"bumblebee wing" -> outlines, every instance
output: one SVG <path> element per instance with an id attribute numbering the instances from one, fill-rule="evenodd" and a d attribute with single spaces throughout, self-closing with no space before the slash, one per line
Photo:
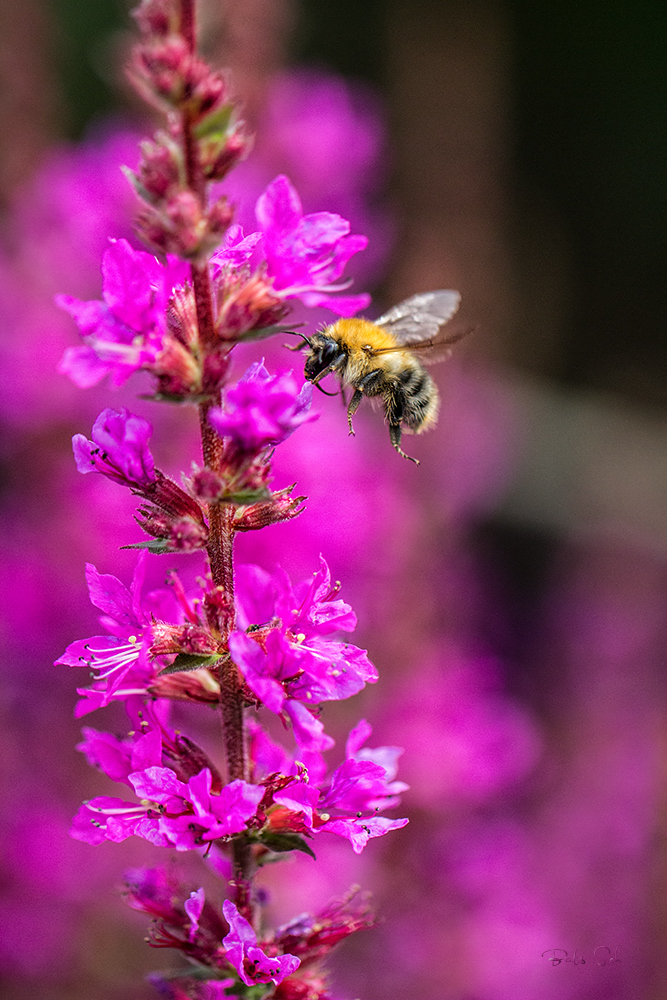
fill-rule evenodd
<path id="1" fill-rule="evenodd" d="M 441 290 L 414 295 L 391 309 L 377 320 L 375 324 L 386 329 L 401 344 L 411 344 L 434 337 L 442 326 L 448 322 L 457 310 L 460 300 L 460 293 L 450 290 Z"/>
<path id="2" fill-rule="evenodd" d="M 468 334 L 469 329 L 446 331 L 445 327 L 458 308 L 460 297 L 458 292 L 450 290 L 440 290 L 415 295 L 394 307 L 376 321 L 376 325 L 386 329 L 395 339 L 398 345 L 411 351 L 418 351 L 420 359 L 424 364 L 430 364 L 444 359 L 450 354 L 451 346 Z M 391 349 L 382 349 L 376 353 L 384 353 Z"/>

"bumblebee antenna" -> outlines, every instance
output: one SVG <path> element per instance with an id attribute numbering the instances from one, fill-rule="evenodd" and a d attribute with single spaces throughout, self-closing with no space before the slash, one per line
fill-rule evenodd
<path id="1" fill-rule="evenodd" d="M 302 334 L 298 332 L 294 331 L 283 331 L 288 335 L 296 336 L 301 338 L 301 343 L 293 347 L 286 344 L 282 345 L 287 349 L 293 352 L 300 351 L 306 344 L 309 348 L 311 346 L 311 342 L 309 338 Z"/>

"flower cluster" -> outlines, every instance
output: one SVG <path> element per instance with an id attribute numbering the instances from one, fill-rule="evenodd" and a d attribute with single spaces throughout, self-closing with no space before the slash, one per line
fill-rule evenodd
<path id="1" fill-rule="evenodd" d="M 348 222 L 332 212 L 303 215 L 298 194 L 285 176 L 276 178 L 258 199 L 256 211 L 261 230 L 244 237 L 239 225 L 227 228 L 223 246 L 211 259 L 215 331 L 212 344 L 204 343 L 198 330 L 194 294 L 188 280 L 188 266 L 169 254 L 164 264 L 144 251 L 134 251 L 126 240 L 112 241 L 103 258 L 103 299 L 85 302 L 65 294 L 57 297 L 58 304 L 75 318 L 85 343 L 81 346 L 67 349 L 60 368 L 81 388 L 95 385 L 107 375 L 113 388 L 123 384 L 132 373 L 142 368 L 156 377 L 158 393 L 164 398 L 215 397 L 227 372 L 224 359 L 233 342 L 269 336 L 279 330 L 292 298 L 312 307 L 323 306 L 340 315 L 350 316 L 369 303 L 369 295 L 337 296 L 350 282 L 338 282 L 350 257 L 366 246 L 366 237 L 350 235 Z"/>
<path id="2" fill-rule="evenodd" d="M 78 323 L 84 344 L 67 352 L 60 368 L 83 388 L 107 378 L 117 388 L 139 369 L 153 375 L 157 399 L 197 406 L 204 462 L 176 481 L 157 468 L 151 449 L 152 424 L 127 408 L 103 410 L 93 425 L 90 439 L 79 433 L 72 439 L 76 467 L 84 474 L 95 472 L 139 497 L 137 521 L 145 533 L 130 586 L 88 564 L 86 573 L 91 603 L 100 611 L 101 634 L 71 642 L 57 663 L 86 669 L 93 677 L 79 692 L 78 716 L 113 704 L 124 705 L 132 727 L 126 737 L 86 727 L 79 748 L 91 765 L 126 789 L 121 796 L 101 794 L 83 803 L 73 821 L 72 836 L 91 845 L 137 837 L 155 846 L 207 855 L 230 884 L 221 909 L 206 901 L 203 889 L 175 890 L 166 876 L 137 875 L 129 892 L 131 903 L 156 919 L 150 943 L 178 949 L 202 967 L 207 996 L 281 997 L 285 1000 L 327 1000 L 328 988 L 321 960 L 337 941 L 371 922 L 366 910 L 346 901 L 319 917 L 304 916 L 273 932 L 259 931 L 262 899 L 253 882 L 259 867 L 296 851 L 309 856 L 323 832 L 345 839 L 357 855 L 369 842 L 407 823 L 380 814 L 397 806 L 405 786 L 396 776 L 399 748 L 368 748 L 371 727 L 363 720 L 348 734 L 343 761 L 330 771 L 323 755 L 335 746 L 321 719 L 322 703 L 349 698 L 378 677 L 365 651 L 344 639 L 358 623 L 323 558 L 310 578 L 295 584 L 281 567 L 273 571 L 233 561 L 234 536 L 298 517 L 306 498 L 292 495 L 293 486 L 272 490 L 272 452 L 312 419 L 312 389 L 284 370 L 272 375 L 262 362 L 253 364 L 235 384 L 229 381 L 234 346 L 278 333 L 295 300 L 347 317 L 368 303 L 368 296 L 338 296 L 349 287 L 342 274 L 351 257 L 366 246 L 366 237 L 351 234 L 349 222 L 333 212 L 304 213 L 299 196 L 285 175 L 272 180 L 254 207 L 259 230 L 244 235 L 224 194 L 209 200 L 208 184 L 222 179 L 247 150 L 247 137 L 229 99 L 227 81 L 196 56 L 192 0 L 143 0 L 136 15 L 143 36 L 130 70 L 140 92 L 168 113 L 167 127 L 143 144 L 141 166 L 130 177 L 143 204 L 136 229 L 159 259 L 118 239 L 104 252 L 102 300 L 88 301 L 61 295 L 57 301 Z M 169 709 L 173 700 L 220 707 L 225 752 L 208 752 L 171 725 Z M 193 584 L 170 568 L 166 586 L 150 590 L 145 583 L 155 557 L 196 552 L 207 564 Z M 267 731 L 273 713 L 292 736 L 291 750 L 275 742 Z M 171 996 L 202 996 L 186 979 L 166 989 Z"/>
<path id="3" fill-rule="evenodd" d="M 396 805 L 407 786 L 396 779 L 398 747 L 366 748 L 372 728 L 363 720 L 349 733 L 343 762 L 329 774 L 321 752 L 333 745 L 315 714 L 318 700 L 346 697 L 377 677 L 363 650 L 328 638 L 333 632 L 353 630 L 356 620 L 351 608 L 338 597 L 324 559 L 312 579 L 293 586 L 283 570 L 272 575 L 254 566 L 238 567 L 237 628 L 230 636 L 229 651 L 246 679 L 247 704 L 267 707 L 292 723 L 296 749 L 291 753 L 271 739 L 259 721 L 249 719 L 251 780 L 224 781 L 216 764 L 194 742 L 168 726 L 168 698 L 217 701 L 216 665 L 224 656 L 219 638 L 197 612 L 213 599 L 210 589 L 189 600 L 175 576 L 170 590 L 141 592 L 148 554 L 141 552 L 130 589 L 115 578 L 87 567 L 91 601 L 104 613 L 102 621 L 112 634 L 72 643 L 59 662 L 93 670 L 93 686 L 83 689 L 79 715 L 116 700 L 124 703 L 134 728 L 127 738 L 85 727 L 79 747 L 91 765 L 134 792 L 134 801 L 104 794 L 83 803 L 73 822 L 72 836 L 93 845 L 138 836 L 157 846 L 184 851 L 214 847 L 223 851 L 243 832 L 259 862 L 293 849 L 313 854 L 310 842 L 327 832 L 347 839 L 355 853 L 360 853 L 369 840 L 405 826 L 407 819 L 392 819 L 378 814 Z M 296 971 L 300 959 L 291 951 L 260 947 L 250 924 L 229 900 L 223 912 L 230 929 L 216 952 L 216 969 L 234 968 L 244 983 L 280 982 Z M 188 941 L 192 945 L 202 910 L 200 897 L 183 904 L 191 922 Z M 262 655 L 255 664 L 251 647 Z M 180 661 L 188 667 L 171 672 Z"/>
<path id="4" fill-rule="evenodd" d="M 304 215 L 299 195 L 287 177 L 281 174 L 271 182 L 256 204 L 255 213 L 260 230 L 245 236 L 241 227 L 231 227 L 220 250 L 213 255 L 211 262 L 220 275 L 223 284 L 233 282 L 239 267 L 254 265 L 255 274 L 263 274 L 273 295 L 280 301 L 297 298 L 310 307 L 322 306 L 342 316 L 350 316 L 369 305 L 370 297 L 366 294 L 351 296 L 337 296 L 333 294 L 349 287 L 349 282 L 338 283 L 350 258 L 367 246 L 366 236 L 350 234 L 350 224 L 336 213 L 322 212 Z M 227 309 L 230 314 L 235 304 L 233 296 Z"/>
<path id="5" fill-rule="evenodd" d="M 92 685 L 80 689 L 79 715 L 116 701 L 124 703 L 136 728 L 126 739 L 86 727 L 80 749 L 94 767 L 133 790 L 135 802 L 103 794 L 83 804 L 74 821 L 71 835 L 92 844 L 135 836 L 180 851 L 229 844 L 243 832 L 257 858 L 291 850 L 313 851 L 307 843 L 326 831 L 347 839 L 358 854 L 371 839 L 403 826 L 407 821 L 377 815 L 396 804 L 405 786 L 396 780 L 396 748 L 365 749 L 370 727 L 362 721 L 348 737 L 345 760 L 328 776 L 322 753 L 333 745 L 318 716 L 320 702 L 350 697 L 378 676 L 364 651 L 334 636 L 355 629 L 357 616 L 341 598 L 323 558 L 312 578 L 294 585 L 281 568 L 271 574 L 257 566 L 241 565 L 236 568 L 235 608 L 225 607 L 225 594 L 208 579 L 189 597 L 174 573 L 170 588 L 144 592 L 148 552 L 140 552 L 130 587 L 89 565 L 86 571 L 91 601 L 102 613 L 101 621 L 107 633 L 71 643 L 58 662 L 92 671 Z M 218 768 L 193 742 L 169 728 L 164 715 L 165 698 L 214 703 L 220 696 L 219 665 L 231 659 L 243 680 L 244 704 L 276 713 L 292 726 L 296 748 L 291 754 L 271 740 L 258 721 L 252 722 L 250 748 L 251 780 L 222 781 Z M 127 411 L 106 410 L 96 420 L 91 440 L 76 434 L 73 447 L 78 468 L 85 473 L 96 471 L 146 497 L 169 494 L 148 447 L 151 425 Z M 255 381 L 244 420 L 238 417 L 248 390 L 230 391 L 232 409 L 211 413 L 210 420 L 240 450 L 254 455 L 289 434 L 309 416 L 289 376 L 273 378 L 261 367 L 246 378 Z M 286 953 L 282 962 L 258 948 L 248 920 L 228 902 L 225 914 L 231 929 L 222 944 L 243 982 L 279 982 L 296 970 L 297 958 Z M 214 613 L 221 610 L 234 621 L 225 642 Z M 182 494 L 186 501 L 201 509 L 195 497 Z"/>
<path id="6" fill-rule="evenodd" d="M 331 949 L 351 934 L 372 924 L 373 917 L 366 898 L 356 891 L 341 899 L 336 899 L 316 914 L 303 914 L 261 939 L 231 900 L 225 900 L 221 911 L 207 900 L 203 887 L 190 892 L 165 869 L 135 869 L 126 874 L 126 897 L 129 905 L 153 918 L 148 940 L 156 947 L 178 948 L 198 965 L 198 981 L 205 984 L 204 996 L 213 1000 L 233 996 L 227 990 L 236 984 L 239 996 L 247 995 L 241 983 L 247 987 L 271 985 L 271 996 L 282 1000 L 299 1000 L 309 997 L 331 1000 L 323 963 Z M 189 998 L 194 984 L 185 977 L 170 981 L 161 976 L 151 976 L 152 980 L 163 996 Z"/>

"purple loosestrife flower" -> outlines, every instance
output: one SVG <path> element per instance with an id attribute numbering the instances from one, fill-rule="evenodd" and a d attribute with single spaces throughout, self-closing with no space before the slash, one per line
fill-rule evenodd
<path id="1" fill-rule="evenodd" d="M 285 713 L 292 721 L 297 742 L 306 749 L 320 751 L 332 745 L 311 709 L 322 701 L 346 699 L 377 680 L 377 673 L 364 651 L 353 645 L 322 638 L 336 631 L 352 631 L 356 625 L 356 617 L 349 605 L 337 598 L 339 585 L 332 585 L 328 565 L 320 556 L 320 568 L 312 578 L 293 587 L 286 573 L 281 568 L 270 574 L 256 565 L 237 567 L 237 600 L 239 629 L 230 635 L 229 646 L 233 657 L 251 689 L 268 709 L 278 714 Z"/>
<path id="2" fill-rule="evenodd" d="M 209 421 L 220 436 L 229 439 L 239 452 L 256 453 L 268 446 L 280 444 L 302 424 L 317 419 L 317 414 L 310 412 L 312 397 L 312 386 L 306 382 L 300 387 L 290 371 L 271 376 L 262 362 L 252 364 L 236 385 L 226 391 L 224 406 L 209 411 Z"/>
<path id="3" fill-rule="evenodd" d="M 74 455 L 78 471 L 84 474 L 96 471 L 123 485 L 140 488 L 148 486 L 156 480 L 153 458 L 147 444 L 153 431 L 151 425 L 143 418 L 131 413 L 125 408 L 118 412 L 108 407 L 98 415 L 92 430 L 92 440 L 87 440 L 83 434 L 76 434 L 72 440 Z"/>
<path id="4" fill-rule="evenodd" d="M 218 640 L 199 619 L 193 602 L 189 602 L 176 573 L 170 573 L 171 590 L 161 589 L 141 595 L 148 554 L 144 549 L 139 556 L 129 591 L 115 576 L 99 574 L 95 566 L 87 565 L 86 572 L 91 602 L 106 613 L 100 620 L 110 634 L 74 641 L 55 664 L 84 667 L 93 671 L 95 679 L 91 687 L 77 689 L 84 699 L 77 705 L 76 716 L 83 715 L 116 700 L 124 701 L 135 696 L 161 696 L 207 702 L 218 701 L 219 683 L 207 669 L 160 675 L 179 653 L 205 657 L 217 654 Z M 204 589 L 203 601 L 211 597 Z"/>
<path id="5" fill-rule="evenodd" d="M 139 556 L 129 591 L 114 575 L 100 574 L 92 564 L 86 565 L 86 575 L 91 603 L 105 613 L 100 621 L 111 634 L 91 637 L 70 644 L 63 655 L 56 661 L 56 665 L 83 666 L 94 672 L 95 679 L 92 689 L 79 689 L 85 700 L 79 704 L 76 714 L 80 715 L 107 704 L 112 700 L 146 692 L 159 668 L 149 660 L 149 649 L 152 642 L 151 616 L 142 603 L 141 594 L 146 568 L 147 554 L 144 550 Z"/>
<path id="6" fill-rule="evenodd" d="M 397 760 L 403 751 L 396 747 L 382 747 L 371 749 L 363 746 L 373 730 L 364 719 L 350 732 L 346 745 L 346 758 L 326 781 L 326 767 L 321 754 L 297 749 L 293 755 L 271 739 L 256 722 L 250 728 L 251 736 L 250 749 L 254 777 L 267 787 L 267 796 L 263 804 L 266 815 L 266 829 L 273 833 L 294 832 L 310 836 L 323 832 L 334 833 L 349 840 L 355 853 L 361 853 L 369 839 L 403 827 L 409 821 L 405 818 L 393 820 L 378 816 L 377 812 L 399 805 L 401 793 L 408 789 L 408 785 L 396 780 Z"/>
<path id="7" fill-rule="evenodd" d="M 169 256 L 165 266 L 149 253 L 133 250 L 125 239 L 111 242 L 103 257 L 103 300 L 83 301 L 63 294 L 55 299 L 77 322 L 85 342 L 84 346 L 67 348 L 59 369 L 82 389 L 98 384 L 107 374 L 113 388 L 122 385 L 132 373 L 141 368 L 159 372 L 161 355 L 166 345 L 167 331 L 165 315 L 168 302 L 173 289 L 188 279 L 187 265 Z"/>
<path id="8" fill-rule="evenodd" d="M 332 297 L 332 293 L 345 289 L 350 283 L 335 284 L 341 277 L 347 263 L 352 256 L 367 246 L 367 237 L 360 235 L 350 235 L 350 223 L 335 213 L 321 212 L 304 215 L 298 194 L 286 176 L 280 175 L 269 185 L 256 203 L 256 217 L 264 234 L 263 249 L 267 259 L 268 273 L 273 279 L 276 291 L 284 298 L 298 298 L 308 307 L 324 306 L 340 316 L 350 316 L 369 305 L 370 295 Z"/>
<path id="9" fill-rule="evenodd" d="M 73 437 L 73 449 L 77 468 L 81 473 L 98 472 L 118 483 L 130 488 L 150 503 L 140 508 L 137 521 L 147 533 L 161 540 L 161 544 L 172 550 L 189 551 L 203 547 L 206 541 L 207 529 L 201 505 L 175 483 L 156 469 L 148 444 L 153 428 L 147 421 L 125 409 L 118 412 L 108 408 L 99 415 L 93 427 L 92 442 L 79 433 Z"/>
<path id="10" fill-rule="evenodd" d="M 332 774 L 328 781 L 323 779 L 317 758 L 313 755 L 313 774 L 298 761 L 284 757 L 285 774 L 294 775 L 294 782 L 282 786 L 271 794 L 274 809 L 267 812 L 267 824 L 272 831 L 292 831 L 312 835 L 324 832 L 334 833 L 349 840 L 356 854 L 361 853 L 369 839 L 406 826 L 408 819 L 390 819 L 376 815 L 380 810 L 392 808 L 400 802 L 400 794 L 409 787 L 403 782 L 395 781 L 396 762 L 403 750 L 395 747 L 363 748 L 363 744 L 373 730 L 364 719 L 349 734 L 346 746 L 346 759 Z M 252 747 L 256 754 L 255 765 L 261 773 L 266 764 L 277 763 L 281 749 L 265 736 L 260 740 L 255 732 Z M 263 783 L 271 783 L 268 775 Z"/>
<path id="11" fill-rule="evenodd" d="M 241 227 L 236 227 L 228 234 L 223 248 L 213 255 L 212 264 L 221 270 L 252 264 L 263 269 L 272 281 L 272 291 L 281 300 L 298 299 L 310 308 L 324 307 L 341 316 L 350 316 L 369 305 L 370 297 L 367 293 L 350 296 L 335 296 L 336 292 L 346 289 L 351 282 L 340 280 L 350 258 L 368 245 L 367 236 L 350 234 L 350 223 L 335 213 L 321 212 L 304 215 L 299 195 L 287 177 L 281 174 L 271 182 L 256 203 L 256 217 L 261 230 L 244 237 Z"/>
<path id="12" fill-rule="evenodd" d="M 300 961 L 298 957 L 289 954 L 269 956 L 257 943 L 257 936 L 249 923 L 238 911 L 237 907 L 227 899 L 223 905 L 223 913 L 231 929 L 222 942 L 226 950 L 226 959 L 237 971 L 241 979 L 247 986 L 271 982 L 277 985 L 300 966 Z"/>
<path id="13" fill-rule="evenodd" d="M 231 836 L 245 829 L 248 821 L 254 817 L 265 790 L 238 779 L 221 788 L 219 795 L 212 792 L 212 772 L 207 766 L 186 783 L 180 780 L 173 769 L 154 764 L 128 774 L 125 782 L 133 788 L 140 802 L 136 804 L 106 796 L 97 797 L 83 804 L 73 820 L 72 837 L 95 845 L 107 839 L 117 843 L 134 834 L 158 846 L 173 847 L 180 851 L 190 850 L 219 838 Z"/>

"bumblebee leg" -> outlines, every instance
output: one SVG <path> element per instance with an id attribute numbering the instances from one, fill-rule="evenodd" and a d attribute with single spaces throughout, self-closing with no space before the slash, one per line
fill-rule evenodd
<path id="1" fill-rule="evenodd" d="M 363 398 L 363 394 L 359 389 L 355 389 L 347 409 L 349 432 L 351 435 L 355 435 L 352 422 L 352 418 L 356 412 Z"/>
<path id="2" fill-rule="evenodd" d="M 400 424 L 390 423 L 389 425 L 390 441 L 393 446 L 401 456 L 417 465 L 421 464 L 418 460 L 406 454 L 400 447 L 401 437 L 401 429 Z"/>

